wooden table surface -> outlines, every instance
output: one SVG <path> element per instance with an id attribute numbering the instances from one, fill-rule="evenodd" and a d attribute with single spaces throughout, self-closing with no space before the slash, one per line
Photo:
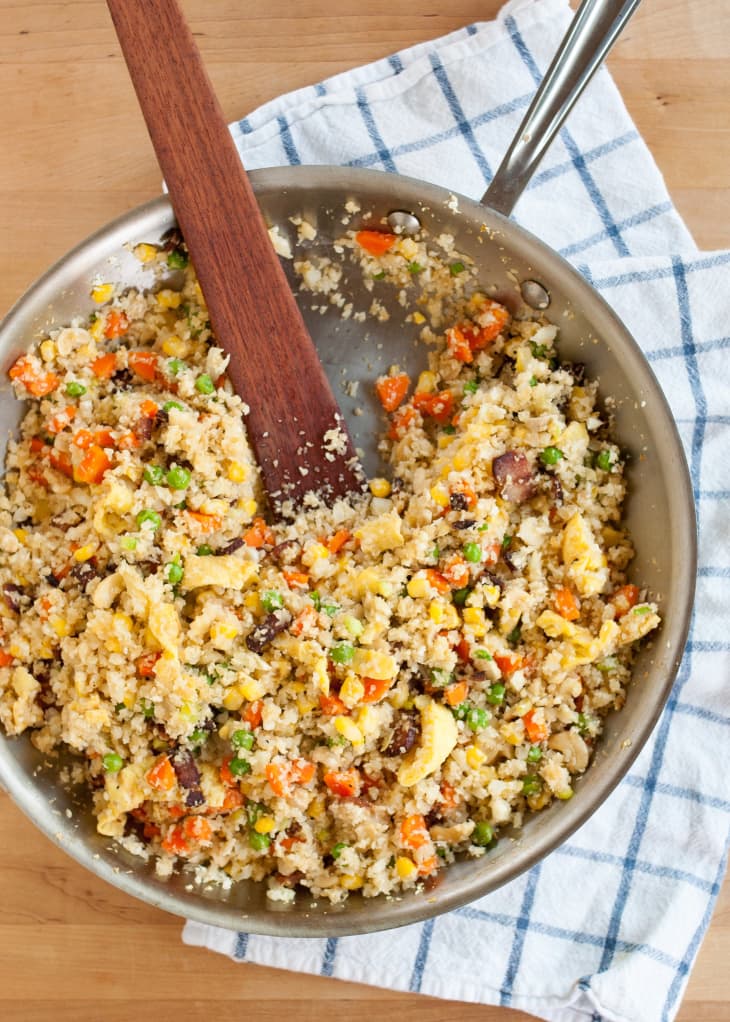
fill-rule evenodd
<path id="1" fill-rule="evenodd" d="M 85 872 L 37 833 L 4 794 L 0 794 L 0 1013 L 4 1022 L 127 1022 L 135 1018 L 168 1022 L 193 1019 L 239 1020 L 251 1012 L 258 1022 L 310 1022 L 328 1011 L 355 1022 L 380 1015 L 422 1022 L 518 1022 L 529 1017 L 509 1010 L 446 1002 L 230 963 L 223 957 L 180 945 L 180 921 L 134 901 Z M 102 0 L 0 0 L 0 124 L 4 151 L 0 166 L 0 315 L 44 268 L 92 230 L 159 192 L 160 176 Z M 730 246 L 730 5 L 709 0 L 656 0 L 641 7 L 609 63 L 629 109 L 666 178 L 670 192 L 702 248 Z M 278 94 L 496 14 L 500 0 L 425 0 L 417 4 L 388 0 L 245 0 L 183 0 L 227 116 L 234 120 Z M 678 1016 L 684 1022 L 730 1020 L 730 883 L 726 883 Z"/>

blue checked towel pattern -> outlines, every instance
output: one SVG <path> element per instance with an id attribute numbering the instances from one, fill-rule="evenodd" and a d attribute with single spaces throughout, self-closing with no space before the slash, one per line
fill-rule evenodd
<path id="1" fill-rule="evenodd" d="M 726 626 L 730 572 L 728 461 L 730 310 L 730 252 L 700 253 L 671 203 L 662 179 L 605 69 L 589 87 L 519 204 L 515 218 L 573 261 L 616 310 L 643 346 L 673 409 L 685 445 L 700 519 L 700 565 L 697 598 L 689 645 L 670 700 L 652 738 L 619 788 L 575 837 L 520 879 L 470 906 L 422 924 L 380 934 L 327 940 L 294 940 L 232 933 L 188 922 L 183 939 L 245 961 L 470 1001 L 511 1006 L 557 1022 L 600 1019 L 639 1022 L 673 1019 L 724 874 L 730 816 L 722 759 L 730 729 L 730 645 Z M 296 163 L 330 163 L 404 173 L 477 198 L 484 191 L 569 21 L 568 0 L 511 0 L 495 22 L 475 25 L 271 102 L 231 128 L 247 168 Z"/>

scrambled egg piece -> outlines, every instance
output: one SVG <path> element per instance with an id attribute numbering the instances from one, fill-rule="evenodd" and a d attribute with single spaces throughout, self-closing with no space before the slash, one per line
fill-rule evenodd
<path id="1" fill-rule="evenodd" d="M 562 547 L 562 557 L 568 574 L 573 581 L 579 593 L 583 596 L 590 596 L 599 594 L 605 586 L 608 579 L 608 572 L 606 559 L 597 543 L 589 526 L 580 513 L 576 513 L 567 523 L 563 532 Z"/>
<path id="2" fill-rule="evenodd" d="M 417 700 L 421 718 L 421 740 L 419 745 L 406 755 L 398 771 L 398 782 L 404 787 L 411 787 L 437 770 L 455 747 L 458 737 L 458 731 L 455 719 L 449 709 L 425 696 Z"/>
<path id="3" fill-rule="evenodd" d="M 258 572 L 255 564 L 233 555 L 209 556 L 189 555 L 184 562 L 184 573 L 180 588 L 188 590 L 206 586 L 216 586 L 238 590 L 243 590 Z"/>

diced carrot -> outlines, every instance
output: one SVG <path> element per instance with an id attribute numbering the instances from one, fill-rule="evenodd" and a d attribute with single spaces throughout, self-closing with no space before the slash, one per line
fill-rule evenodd
<path id="1" fill-rule="evenodd" d="M 174 819 L 182 819 L 187 814 L 187 809 L 183 806 L 179 804 L 173 804 L 166 808 L 170 816 Z"/>
<path id="2" fill-rule="evenodd" d="M 183 822 L 183 833 L 188 840 L 198 843 L 208 843 L 211 841 L 213 832 L 210 824 L 204 817 L 196 815 L 197 816 L 190 816 Z"/>
<path id="3" fill-rule="evenodd" d="M 420 814 L 413 814 L 404 818 L 400 827 L 400 840 L 401 844 L 408 848 L 415 849 L 419 848 L 430 842 L 430 836 L 426 824 L 425 818 Z"/>
<path id="4" fill-rule="evenodd" d="M 143 416 L 147 418 L 152 418 L 156 416 L 159 410 L 158 405 L 153 401 L 149 399 L 145 399 L 140 406 L 140 410 Z"/>
<path id="5" fill-rule="evenodd" d="M 154 676 L 154 670 L 157 663 L 161 656 L 160 652 L 151 651 L 139 657 L 135 662 L 136 672 L 140 677 L 149 678 Z"/>
<path id="6" fill-rule="evenodd" d="M 292 761 L 291 766 L 292 779 L 295 783 L 304 784 L 309 783 L 314 777 L 316 770 L 315 764 L 302 758 L 298 758 Z"/>
<path id="7" fill-rule="evenodd" d="M 491 315 L 491 320 L 484 325 L 478 326 L 475 332 L 475 337 L 472 342 L 472 350 L 478 350 L 484 347 L 501 333 L 510 321 L 510 313 L 503 305 L 489 299 L 481 309 L 480 316 L 487 312 Z"/>
<path id="8" fill-rule="evenodd" d="M 364 694 L 361 700 L 365 703 L 373 703 L 382 699 L 389 690 L 392 684 L 392 679 L 387 679 L 381 680 L 363 676 L 362 681 L 364 689 Z"/>
<path id="9" fill-rule="evenodd" d="M 10 654 L 4 650 L 0 649 L 0 667 L 5 667 L 10 665 L 14 661 L 14 657 Z"/>
<path id="10" fill-rule="evenodd" d="M 70 458 L 67 452 L 51 450 L 49 456 L 50 465 L 58 471 L 69 478 L 74 478 L 74 472 Z"/>
<path id="11" fill-rule="evenodd" d="M 115 373 L 117 364 L 116 353 L 110 352 L 99 357 L 92 362 L 90 366 L 92 372 L 98 379 L 108 379 Z"/>
<path id="12" fill-rule="evenodd" d="M 151 382 L 155 379 L 158 363 L 158 355 L 154 352 L 143 350 L 139 350 L 130 352 L 128 358 L 128 366 L 134 373 L 149 382 Z"/>
<path id="13" fill-rule="evenodd" d="M 47 431 L 53 434 L 57 434 L 64 430 L 71 422 L 75 416 L 77 411 L 76 406 L 68 406 L 58 412 L 49 419 L 46 425 Z"/>
<path id="14" fill-rule="evenodd" d="M 448 581 L 443 574 L 436 570 L 428 568 L 430 569 L 426 569 L 426 575 L 430 585 L 440 593 L 443 594 L 449 592 L 451 587 Z"/>
<path id="15" fill-rule="evenodd" d="M 141 445 L 141 442 L 134 432 L 129 431 L 120 435 L 116 443 L 119 450 L 133 450 L 137 448 Z"/>
<path id="16" fill-rule="evenodd" d="M 440 786 L 440 804 L 447 810 L 455 808 L 459 803 L 459 797 L 455 788 L 450 783 L 443 781 Z"/>
<path id="17" fill-rule="evenodd" d="M 340 797 L 351 797 L 359 795 L 361 788 L 361 776 L 357 769 L 352 768 L 341 771 L 333 770 L 325 772 L 323 776 L 324 783 L 332 793 Z"/>
<path id="18" fill-rule="evenodd" d="M 494 660 L 500 671 L 504 675 L 508 675 L 523 667 L 523 658 L 513 654 L 494 654 Z"/>
<path id="19" fill-rule="evenodd" d="M 413 406 L 409 405 L 399 408 L 393 417 L 388 432 L 388 438 L 394 440 L 399 440 L 403 438 L 416 418 L 417 414 Z"/>
<path id="20" fill-rule="evenodd" d="M 439 865 L 439 859 L 437 855 L 432 855 L 418 864 L 418 872 L 420 876 L 428 876 L 438 871 Z"/>
<path id="21" fill-rule="evenodd" d="M 309 783 L 314 777 L 316 769 L 314 764 L 301 758 L 287 762 L 269 763 L 265 768 L 265 772 L 268 782 L 275 794 L 284 798 L 290 794 L 292 785 Z"/>
<path id="22" fill-rule="evenodd" d="M 105 448 L 113 449 L 116 445 L 115 439 L 113 433 L 108 429 L 105 428 L 95 431 L 94 436 L 94 443 L 100 447 Z"/>
<path id="23" fill-rule="evenodd" d="M 221 516 L 214 514 L 210 515 L 190 510 L 186 510 L 187 515 L 197 523 L 200 532 L 207 534 L 220 530 L 223 523 Z"/>
<path id="24" fill-rule="evenodd" d="M 325 715 L 330 716 L 349 715 L 349 710 L 339 697 L 333 693 L 326 695 L 323 692 L 319 697 L 319 701 L 321 710 Z"/>
<path id="25" fill-rule="evenodd" d="M 159 791 L 169 791 L 173 789 L 176 783 L 176 777 L 174 769 L 168 757 L 165 755 L 158 759 L 154 765 L 146 774 L 146 779 L 150 786 Z"/>
<path id="26" fill-rule="evenodd" d="M 9 378 L 20 381 L 33 396 L 42 397 L 52 392 L 58 387 L 60 380 L 56 374 L 50 372 L 36 371 L 27 356 L 21 356 L 14 364 L 9 371 Z"/>
<path id="27" fill-rule="evenodd" d="M 369 253 L 374 256 L 380 256 L 386 253 L 393 245 L 397 240 L 394 234 L 373 230 L 362 230 L 357 232 L 355 236 L 357 243 Z"/>
<path id="28" fill-rule="evenodd" d="M 566 587 L 559 587 L 554 590 L 552 595 L 554 604 L 557 612 L 565 619 L 572 622 L 580 617 L 580 611 L 577 599 L 571 590 Z"/>
<path id="29" fill-rule="evenodd" d="M 306 606 L 295 619 L 289 629 L 294 636 L 299 636 L 306 630 L 315 628 L 318 622 L 318 616 L 317 612 L 313 606 Z"/>
<path id="30" fill-rule="evenodd" d="M 452 416 L 454 407 L 454 396 L 448 389 L 434 393 L 416 393 L 413 397 L 413 406 L 423 414 L 431 417 L 441 424 L 447 424 Z"/>
<path id="31" fill-rule="evenodd" d="M 471 658 L 471 646 L 469 640 L 463 635 L 456 646 L 456 651 L 459 658 L 462 662 L 469 662 Z"/>
<path id="32" fill-rule="evenodd" d="M 244 535 L 244 540 L 246 545 L 254 548 L 260 548 L 266 545 L 272 545 L 274 541 L 275 537 L 273 532 L 267 525 L 264 519 L 260 517 L 255 517 L 251 527 Z"/>
<path id="33" fill-rule="evenodd" d="M 502 544 L 498 541 L 491 541 L 493 542 L 483 544 L 482 548 L 483 552 L 482 564 L 486 566 L 491 566 L 497 563 L 502 552 Z"/>
<path id="34" fill-rule="evenodd" d="M 470 577 L 469 568 L 467 563 L 464 558 L 457 554 L 452 556 L 446 563 L 442 570 L 443 576 L 452 588 L 460 589 L 464 587 L 468 584 Z"/>
<path id="35" fill-rule="evenodd" d="M 352 537 L 351 533 L 345 529 L 341 529 L 336 532 L 330 537 L 324 540 L 323 542 L 330 554 L 335 555 Z"/>
<path id="36" fill-rule="evenodd" d="M 41 437 L 33 437 L 30 442 L 30 449 L 31 453 L 46 453 L 48 450 L 48 446 Z"/>
<path id="37" fill-rule="evenodd" d="M 446 331 L 446 339 L 447 349 L 450 355 L 458 361 L 467 364 L 472 362 L 474 357 L 468 340 L 458 327 L 454 327 Z"/>
<path id="38" fill-rule="evenodd" d="M 260 700 L 255 700 L 247 706 L 242 715 L 243 721 L 248 724 L 252 730 L 260 726 L 262 720 L 263 702 Z"/>
<path id="39" fill-rule="evenodd" d="M 107 315 L 104 330 L 104 335 L 110 339 L 121 336 L 127 332 L 129 324 L 128 318 L 124 312 L 117 310 L 111 310 Z"/>
<path id="40" fill-rule="evenodd" d="M 290 588 L 308 588 L 309 576 L 306 572 L 283 570 L 282 575 Z"/>
<path id="41" fill-rule="evenodd" d="M 102 480 L 104 475 L 113 464 L 102 448 L 94 443 L 88 450 L 77 466 L 73 470 L 73 477 L 76 482 L 92 484 L 99 484 Z"/>
<path id="42" fill-rule="evenodd" d="M 468 683 L 465 679 L 461 681 L 447 686 L 444 692 L 444 699 L 448 705 L 454 707 L 465 701 L 467 697 L 469 689 Z"/>
<path id="43" fill-rule="evenodd" d="M 83 450 L 88 449 L 94 442 L 94 436 L 88 429 L 79 429 L 73 436 L 71 441 L 73 445 Z"/>
<path id="44" fill-rule="evenodd" d="M 534 718 L 535 710 L 531 710 L 522 717 L 528 739 L 532 743 L 538 743 L 546 739 L 549 733 L 549 728 L 545 723 L 537 722 Z"/>
<path id="45" fill-rule="evenodd" d="M 221 780 L 225 786 L 235 786 L 237 783 L 237 779 L 230 769 L 230 763 L 234 757 L 232 754 L 223 759 L 219 772 Z"/>
<path id="46" fill-rule="evenodd" d="M 183 829 L 181 824 L 176 824 L 168 830 L 168 832 L 161 844 L 163 850 L 170 854 L 185 856 L 189 853 L 190 849 L 183 833 Z"/>
<path id="47" fill-rule="evenodd" d="M 477 503 L 477 497 L 475 492 L 469 481 L 465 479 L 460 479 L 450 487 L 450 494 L 461 494 L 466 498 L 468 509 L 473 509 Z"/>
<path id="48" fill-rule="evenodd" d="M 161 828 L 155 824 L 149 822 L 145 822 L 143 828 L 143 837 L 148 840 L 153 840 L 161 835 Z"/>
<path id="49" fill-rule="evenodd" d="M 639 595 L 639 591 L 638 587 L 632 584 L 628 584 L 616 589 L 610 598 L 609 602 L 613 604 L 616 612 L 616 617 L 621 617 L 627 613 L 638 601 Z"/>
<path id="50" fill-rule="evenodd" d="M 278 838 L 277 843 L 280 848 L 287 852 L 291 851 L 295 844 L 301 843 L 307 840 L 300 834 L 294 834 L 292 835 L 285 835 Z"/>
<path id="51" fill-rule="evenodd" d="M 225 793 L 222 805 L 218 811 L 225 812 L 233 811 L 243 805 L 244 797 L 240 790 L 236 787 L 227 787 Z"/>
<path id="52" fill-rule="evenodd" d="M 49 485 L 48 481 L 42 471 L 34 467 L 30 467 L 27 471 L 28 478 L 37 485 L 47 489 Z"/>
<path id="53" fill-rule="evenodd" d="M 405 398 L 411 381 L 406 373 L 396 375 L 382 376 L 376 380 L 375 387 L 377 395 L 385 411 L 392 412 L 399 407 Z"/>

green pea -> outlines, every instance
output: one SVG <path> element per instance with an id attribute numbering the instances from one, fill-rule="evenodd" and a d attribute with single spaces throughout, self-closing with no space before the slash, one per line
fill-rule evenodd
<path id="1" fill-rule="evenodd" d="M 282 608 L 284 604 L 283 597 L 278 591 L 272 590 L 264 590 L 260 596 L 261 604 L 268 613 Z"/>
<path id="2" fill-rule="evenodd" d="M 506 636 L 507 640 L 511 645 L 515 645 L 521 641 L 521 620 L 510 633 Z"/>
<path id="3" fill-rule="evenodd" d="M 170 268 L 183 269 L 188 265 L 188 257 L 187 253 L 180 249 L 173 249 L 167 256 L 167 264 Z"/>
<path id="4" fill-rule="evenodd" d="M 466 717 L 466 722 L 469 729 L 473 732 L 477 732 L 484 729 L 487 725 L 491 716 L 488 711 L 482 708 L 473 707 L 468 710 Z"/>
<path id="5" fill-rule="evenodd" d="M 195 387 L 198 392 L 205 395 L 209 395 L 215 393 L 215 386 L 211 378 L 208 374 L 201 374 L 195 382 Z"/>
<path id="6" fill-rule="evenodd" d="M 170 375 L 177 376 L 182 370 L 186 368 L 186 363 L 182 360 L 178 358 L 170 358 L 167 363 L 167 370 Z"/>
<path id="7" fill-rule="evenodd" d="M 266 851 L 269 847 L 271 843 L 271 838 L 266 834 L 261 834 L 253 830 L 249 835 L 249 843 L 251 848 L 256 851 Z"/>
<path id="8" fill-rule="evenodd" d="M 478 821 L 472 832 L 471 839 L 471 843 L 483 847 L 489 845 L 492 841 L 494 836 L 493 829 L 489 823 L 485 821 Z"/>
<path id="9" fill-rule="evenodd" d="M 431 684 L 435 687 L 444 687 L 451 683 L 453 679 L 453 673 L 445 669 L 433 668 L 430 671 Z"/>
<path id="10" fill-rule="evenodd" d="M 345 849 L 349 847 L 347 843 L 339 842 L 334 845 L 331 852 L 331 855 L 334 860 L 337 860 Z"/>
<path id="11" fill-rule="evenodd" d="M 152 485 L 160 485 L 164 482 L 165 474 L 163 469 L 157 465 L 149 465 L 144 470 L 143 477 L 146 482 Z"/>
<path id="12" fill-rule="evenodd" d="M 235 748 L 242 749 L 249 751 L 253 749 L 255 739 L 251 731 L 243 729 L 241 729 L 234 732 L 231 736 L 231 743 Z"/>
<path id="13" fill-rule="evenodd" d="M 328 603 L 322 603 L 320 608 L 326 615 L 330 617 L 334 617 L 340 610 L 339 604 L 332 603 L 326 602 Z"/>
<path id="14" fill-rule="evenodd" d="M 491 686 L 487 695 L 487 701 L 493 705 L 500 705 L 504 700 L 506 689 L 505 684 L 497 683 Z"/>
<path id="15" fill-rule="evenodd" d="M 266 805 L 252 800 L 249 800 L 246 807 L 246 812 L 249 824 L 253 827 L 260 817 L 268 812 Z"/>
<path id="16" fill-rule="evenodd" d="M 125 550 L 132 551 L 136 549 L 138 541 L 136 537 L 129 535 L 123 535 L 120 539 L 120 544 Z"/>
<path id="17" fill-rule="evenodd" d="M 478 385 L 477 381 L 472 380 L 465 383 L 463 389 L 465 394 L 474 394 L 478 389 Z"/>
<path id="18" fill-rule="evenodd" d="M 175 490 L 184 490 L 189 486 L 191 479 L 191 473 L 186 469 L 175 464 L 167 473 L 166 480 L 169 488 Z"/>
<path id="19" fill-rule="evenodd" d="M 523 780 L 522 792 L 526 795 L 534 795 L 539 793 L 542 788 L 542 784 L 538 776 L 534 775 L 526 775 Z"/>
<path id="20" fill-rule="evenodd" d="M 580 712 L 577 718 L 577 727 L 581 735 L 590 735 L 594 732 L 597 722 L 595 718 L 590 715 Z"/>
<path id="21" fill-rule="evenodd" d="M 610 451 L 606 450 L 601 450 L 596 457 L 596 466 L 603 471 L 610 472 L 612 465 L 612 456 Z"/>
<path id="22" fill-rule="evenodd" d="M 345 641 L 341 641 L 333 645 L 330 651 L 330 657 L 335 664 L 345 664 L 350 662 L 354 656 L 355 649 L 352 644 Z"/>
<path id="23" fill-rule="evenodd" d="M 452 715 L 458 720 L 465 720 L 471 708 L 470 704 L 468 702 L 464 702 L 452 708 Z"/>
<path id="24" fill-rule="evenodd" d="M 545 345 L 541 345 L 531 341 L 529 341 L 530 347 L 533 357 L 544 359 L 547 357 L 547 348 Z"/>
<path id="25" fill-rule="evenodd" d="M 140 709 L 146 719 L 150 719 L 154 717 L 154 704 L 150 701 L 144 698 L 140 699 Z"/>
<path id="26" fill-rule="evenodd" d="M 168 564 L 166 574 L 168 582 L 173 586 L 180 583 L 184 575 L 184 570 L 182 565 L 173 561 Z"/>
<path id="27" fill-rule="evenodd" d="M 102 760 L 104 771 L 111 773 L 115 773 L 121 771 L 123 764 L 123 760 L 121 756 L 116 753 L 110 753 L 105 755 L 104 755 Z"/>
<path id="28" fill-rule="evenodd" d="M 470 587 L 464 587 L 464 588 L 453 590 L 451 596 L 453 604 L 460 607 L 465 606 L 467 598 L 472 591 Z"/>
<path id="29" fill-rule="evenodd" d="M 197 556 L 212 556 L 213 552 L 212 548 L 207 544 L 202 544 L 196 548 L 196 552 Z"/>
<path id="30" fill-rule="evenodd" d="M 151 531 L 155 532 L 161 525 L 161 516 L 155 511 L 150 509 L 146 509 L 139 512 L 136 517 L 137 527 L 142 528 L 148 521 L 151 525 Z"/>
<path id="31" fill-rule="evenodd" d="M 205 742 L 208 736 L 208 731 L 198 728 L 193 731 L 189 737 L 189 740 L 192 745 L 197 746 Z"/>
<path id="32" fill-rule="evenodd" d="M 543 450 L 539 456 L 543 464 L 547 466 L 551 466 L 554 465 L 564 457 L 563 452 L 558 448 L 554 446 L 548 446 Z"/>
<path id="33" fill-rule="evenodd" d="M 321 609 L 321 597 L 319 591 L 315 590 L 310 593 L 309 597 L 313 604 L 315 609 L 319 612 Z"/>
<path id="34" fill-rule="evenodd" d="M 409 273 L 413 275 L 419 274 L 424 271 L 424 267 L 415 261 L 408 264 L 408 269 Z"/>
<path id="35" fill-rule="evenodd" d="M 166 402 L 163 406 L 163 411 L 167 413 L 172 409 L 176 409 L 180 411 L 185 411 L 184 406 L 178 402 L 170 400 Z"/>
<path id="36" fill-rule="evenodd" d="M 440 554 L 440 549 L 438 545 L 436 545 L 431 552 L 431 557 L 436 561 L 438 561 Z"/>
<path id="37" fill-rule="evenodd" d="M 536 763 L 540 761 L 543 755 L 542 750 L 539 746 L 533 744 L 528 751 L 526 759 L 530 763 Z"/>
<path id="38" fill-rule="evenodd" d="M 596 668 L 603 673 L 609 673 L 614 670 L 618 669 L 620 665 L 618 659 L 612 656 L 604 658 L 602 661 L 595 664 Z"/>
<path id="39" fill-rule="evenodd" d="M 381 271 L 378 272 L 372 275 L 372 279 L 375 280 L 381 280 L 385 278 L 385 272 L 381 270 Z"/>
<path id="40" fill-rule="evenodd" d="M 479 543 L 471 542 L 464 545 L 463 550 L 463 554 L 466 560 L 472 563 L 480 563 L 483 558 L 483 550 Z"/>
<path id="41" fill-rule="evenodd" d="M 250 773 L 252 768 L 248 760 L 236 757 L 229 762 L 229 768 L 232 774 L 239 777 Z"/>
<path id="42" fill-rule="evenodd" d="M 513 537 L 509 534 L 505 534 L 502 541 L 501 546 L 503 550 L 508 550 L 511 545 Z"/>
<path id="43" fill-rule="evenodd" d="M 124 702 L 119 702 L 115 704 L 115 712 L 119 713 L 120 712 L 124 712 L 122 711 L 126 710 L 126 706 Z"/>
<path id="44" fill-rule="evenodd" d="M 475 651 L 474 656 L 479 659 L 482 659 L 490 661 L 493 659 L 491 653 L 484 649 L 479 649 Z"/>
<path id="45" fill-rule="evenodd" d="M 87 388 L 79 382 L 75 381 L 70 381 L 65 388 L 67 394 L 72 397 L 80 397 L 87 393 Z"/>
<path id="46" fill-rule="evenodd" d="M 457 261 L 449 265 L 451 266 L 449 268 L 452 276 L 457 276 L 461 273 L 465 271 L 466 268 L 463 262 Z"/>
<path id="47" fill-rule="evenodd" d="M 448 424 L 442 427 L 442 432 L 447 435 L 455 435 L 456 431 L 456 427 L 451 424 Z"/>
<path id="48" fill-rule="evenodd" d="M 529 382 L 529 386 L 532 388 L 536 387 L 538 382 L 535 376 L 534 375 L 530 378 Z"/>

